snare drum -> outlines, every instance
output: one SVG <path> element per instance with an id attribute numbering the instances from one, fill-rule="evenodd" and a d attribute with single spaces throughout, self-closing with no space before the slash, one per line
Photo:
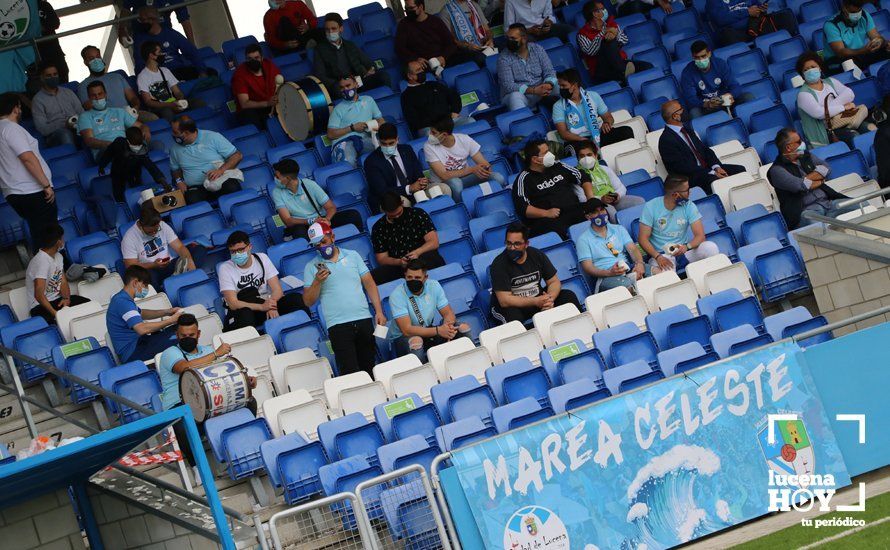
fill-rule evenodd
<path id="1" fill-rule="evenodd" d="M 278 101 L 276 109 L 278 118 L 281 125 L 290 138 L 296 141 L 302 141 L 311 136 L 314 132 L 326 130 L 329 116 L 332 109 L 332 100 L 323 83 L 314 76 L 308 76 L 295 82 L 285 82 L 279 89 L 277 95 Z"/>
<path id="2" fill-rule="evenodd" d="M 203 367 L 187 370 L 180 378 L 180 390 L 182 401 L 189 406 L 196 421 L 203 422 L 209 418 L 221 415 L 246 406 L 252 394 L 248 378 L 247 369 L 234 357 L 229 359 Z"/>

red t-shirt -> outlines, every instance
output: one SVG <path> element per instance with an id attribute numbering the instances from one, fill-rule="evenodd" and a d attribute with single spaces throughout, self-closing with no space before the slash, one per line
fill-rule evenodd
<path id="1" fill-rule="evenodd" d="M 278 26 L 281 18 L 289 18 L 296 28 L 305 22 L 311 30 L 317 26 L 317 18 L 305 3 L 299 0 L 290 0 L 281 7 L 277 9 L 269 9 L 264 16 L 265 41 L 274 49 L 283 51 L 286 47 L 284 41 L 279 38 L 278 33 Z"/>
<path id="2" fill-rule="evenodd" d="M 253 101 L 269 101 L 276 91 L 275 76 L 281 74 L 280 71 L 273 61 L 269 59 L 264 59 L 262 63 L 263 65 L 263 71 L 261 75 L 256 75 L 250 71 L 244 62 L 238 66 L 232 78 L 232 90 L 235 97 L 236 108 L 239 112 L 241 109 L 240 103 L 237 99 L 238 94 L 247 94 L 249 99 Z"/>

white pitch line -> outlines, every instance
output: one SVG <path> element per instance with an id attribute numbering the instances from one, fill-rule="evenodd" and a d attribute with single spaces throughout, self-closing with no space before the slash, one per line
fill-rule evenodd
<path id="1" fill-rule="evenodd" d="M 853 534 L 888 521 L 890 521 L 890 517 L 885 517 L 869 523 L 863 526 L 850 529 L 811 544 L 801 547 L 797 550 L 808 550 Z"/>

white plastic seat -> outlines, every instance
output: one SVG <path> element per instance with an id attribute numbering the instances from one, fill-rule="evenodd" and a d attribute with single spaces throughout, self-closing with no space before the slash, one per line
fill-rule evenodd
<path id="1" fill-rule="evenodd" d="M 446 381 L 450 379 L 447 371 L 445 367 L 446 360 L 450 357 L 468 351 L 473 350 L 475 346 L 471 339 L 465 337 L 461 337 L 433 347 L 427 350 L 428 361 L 436 371 L 437 377 L 442 381 Z"/>
<path id="2" fill-rule="evenodd" d="M 726 142 L 720 143 L 710 147 L 717 157 L 722 160 L 724 156 L 726 156 L 737 153 L 744 150 L 744 146 L 737 140 L 731 140 Z"/>
<path id="3" fill-rule="evenodd" d="M 317 440 L 317 426 L 331 419 L 330 411 L 326 407 L 324 401 L 320 399 L 312 399 L 312 400 L 298 405 L 281 410 L 278 414 L 278 424 L 282 434 L 287 434 L 296 432 L 301 434 L 309 441 Z"/>
<path id="4" fill-rule="evenodd" d="M 359 412 L 369 419 L 373 419 L 373 406 L 388 400 L 387 393 L 383 384 L 377 381 L 373 381 L 368 373 L 362 371 L 329 379 L 324 382 L 324 390 L 331 412 L 345 415 L 354 412 Z"/>
<path id="5" fill-rule="evenodd" d="M 658 155 L 658 144 L 661 135 L 664 130 L 663 128 L 661 129 L 655 130 L 647 133 L 646 135 L 645 144 L 654 152 Z"/>
<path id="6" fill-rule="evenodd" d="M 865 181 L 857 174 L 847 174 L 847 175 L 825 182 L 839 192 L 851 198 L 859 197 L 880 189 L 879 184 L 874 180 L 869 180 Z M 868 199 L 868 203 L 876 208 L 883 207 L 883 201 L 881 197 L 873 197 L 872 199 Z"/>
<path id="7" fill-rule="evenodd" d="M 30 318 L 30 311 L 27 291 L 25 286 L 20 286 L 4 292 L 0 295 L 0 303 L 10 306 L 19 321 Z"/>
<path id="8" fill-rule="evenodd" d="M 754 148 L 750 147 L 725 155 L 717 155 L 724 164 L 732 164 L 744 166 L 748 174 L 756 177 L 760 177 L 759 171 L 761 167 L 761 161 L 757 152 Z"/>
<path id="9" fill-rule="evenodd" d="M 849 221 L 857 218 L 863 215 L 875 212 L 879 210 L 870 204 L 866 204 L 866 205 L 862 207 L 855 210 L 838 215 L 836 219 L 843 221 Z M 854 232 L 857 236 L 862 234 L 860 232 Z"/>
<path id="10" fill-rule="evenodd" d="M 586 313 L 579 313 L 578 315 L 555 322 L 550 328 L 551 334 L 554 344 L 563 344 L 575 339 L 579 339 L 589 347 L 592 345 L 592 334 L 598 330 L 592 317 Z"/>
<path id="11" fill-rule="evenodd" d="M 635 139 L 628 138 L 617 143 L 610 144 L 605 146 L 600 149 L 600 158 L 604 160 L 608 166 L 615 170 L 616 165 L 615 160 L 618 155 L 639 149 L 643 146 Z"/>
<path id="12" fill-rule="evenodd" d="M 778 200 L 772 187 L 766 180 L 759 179 L 753 182 L 732 187 L 729 191 L 729 198 L 731 206 L 731 210 L 740 210 L 756 204 L 761 204 L 770 212 L 779 211 L 779 207 Z"/>
<path id="13" fill-rule="evenodd" d="M 533 314 L 533 323 L 546 347 L 555 344 L 551 334 L 551 325 L 557 321 L 577 316 L 580 313 L 575 305 L 569 303 Z"/>
<path id="14" fill-rule="evenodd" d="M 699 296 L 695 283 L 689 279 L 685 279 L 669 285 L 661 287 L 655 290 L 654 295 L 654 311 L 660 311 L 681 304 L 687 306 L 694 315 L 697 314 L 697 300 Z"/>
<path id="15" fill-rule="evenodd" d="M 201 316 L 196 316 L 200 333 L 199 344 L 212 346 L 217 335 L 222 334 L 223 326 L 219 317 L 215 314 L 208 314 Z"/>
<path id="16" fill-rule="evenodd" d="M 268 377 L 271 387 L 271 376 L 269 368 L 269 363 L 270 357 L 274 355 L 276 351 L 273 341 L 268 335 L 264 335 L 248 340 L 237 341 L 231 344 L 231 356 L 239 360 L 247 369 L 250 374 L 255 376 L 260 375 L 264 375 Z M 223 333 L 223 336 L 227 334 L 232 333 Z"/>
<path id="17" fill-rule="evenodd" d="M 305 389 L 315 398 L 324 398 L 324 382 L 333 377 L 332 367 L 326 357 L 312 359 L 311 361 L 288 365 L 284 369 L 284 380 L 285 386 L 279 391 L 294 391 L 298 389 Z M 270 369 L 271 363 L 277 356 L 273 355 L 270 359 Z"/>
<path id="18" fill-rule="evenodd" d="M 731 211 L 730 190 L 734 187 L 750 183 L 756 179 L 748 173 L 740 173 L 715 180 L 712 184 L 713 194 L 717 195 L 723 204 L 725 211 Z"/>
<path id="19" fill-rule="evenodd" d="M 773 163 L 771 162 L 760 166 L 759 170 L 757 175 L 762 179 L 766 179 L 768 180 L 767 174 Z"/>
<path id="20" fill-rule="evenodd" d="M 649 173 L 650 177 L 656 176 L 658 172 L 656 156 L 648 146 L 644 146 L 639 149 L 632 151 L 620 154 L 615 157 L 615 171 L 619 174 L 628 173 L 638 169 L 644 169 Z"/>
<path id="21" fill-rule="evenodd" d="M 631 298 L 631 292 L 625 287 L 621 286 L 594 294 L 587 297 L 585 301 L 587 312 L 592 318 L 599 331 L 608 328 L 603 314 L 603 310 L 607 305 L 623 301 Z"/>
<path id="22" fill-rule="evenodd" d="M 250 374 L 256 377 L 256 386 L 252 390 L 252 396 L 255 400 L 257 405 L 257 414 L 262 415 L 264 410 L 264 406 L 267 401 L 275 397 L 275 394 L 271 379 L 267 372 L 257 372 L 254 374 Z M 247 372 L 251 372 L 249 368 Z"/>
<path id="23" fill-rule="evenodd" d="M 101 303 L 103 306 L 107 306 L 114 295 L 124 288 L 123 282 L 121 278 L 117 273 L 110 272 L 95 282 L 79 281 L 77 287 L 79 295 Z"/>
<path id="24" fill-rule="evenodd" d="M 103 310 L 102 305 L 97 302 L 91 301 L 79 305 L 66 307 L 57 311 L 56 318 L 56 323 L 66 342 L 75 340 L 71 335 L 71 321 L 77 318 L 97 313 Z"/>
<path id="25" fill-rule="evenodd" d="M 634 139 L 643 145 L 646 140 L 646 135 L 648 132 L 648 127 L 642 116 L 635 116 L 631 117 L 629 113 L 625 110 L 620 110 L 612 112 L 615 123 L 614 123 L 613 127 L 629 127 L 633 130 Z M 619 120 L 618 116 L 621 112 L 622 116 L 621 120 Z M 628 113 L 625 115 L 622 113 Z"/>
<path id="26" fill-rule="evenodd" d="M 70 325 L 71 337 L 74 341 L 92 336 L 96 338 L 100 345 L 105 345 L 107 329 L 106 322 L 106 309 L 100 311 L 86 316 L 81 316 L 71 320 Z"/>
<path id="27" fill-rule="evenodd" d="M 638 294 L 644 298 L 650 312 L 658 311 L 655 305 L 654 295 L 657 289 L 673 284 L 681 280 L 674 270 L 669 270 L 661 273 L 640 279 L 636 281 L 636 289 Z"/>
<path id="28" fill-rule="evenodd" d="M 603 316 L 607 326 L 611 328 L 626 322 L 632 322 L 645 331 L 645 318 L 649 312 L 645 299 L 641 296 L 634 296 L 626 300 L 608 305 L 603 309 Z"/>
<path id="29" fill-rule="evenodd" d="M 511 321 L 511 322 L 488 329 L 481 332 L 479 337 L 480 345 L 486 348 L 493 364 L 499 364 L 505 362 L 500 354 L 498 343 L 501 339 L 527 331 L 521 322 L 517 321 Z"/>
<path id="30" fill-rule="evenodd" d="M 390 399 L 410 393 L 416 393 L 422 398 L 428 398 L 430 394 L 430 388 L 439 383 L 435 370 L 430 364 L 423 365 L 417 356 L 409 353 L 401 357 L 378 364 L 373 369 L 374 378 L 383 384 Z"/>
<path id="31" fill-rule="evenodd" d="M 236 343 L 257 338 L 260 336 L 259 332 L 253 327 L 244 327 L 233 331 L 226 332 L 217 336 L 214 340 L 214 345 L 217 346 L 224 342 L 234 345 Z"/>
<path id="32" fill-rule="evenodd" d="M 296 431 L 305 436 L 314 432 L 317 425 L 313 426 L 306 414 L 317 410 L 320 403 L 326 422 L 328 415 L 324 402 L 311 396 L 308 391 L 299 389 L 267 400 L 264 405 L 264 416 L 269 424 L 273 434 L 277 437 Z M 286 415 L 289 431 L 285 431 L 280 424 L 280 420 Z M 317 418 L 319 415 L 311 415 Z"/>
<path id="33" fill-rule="evenodd" d="M 703 296 L 716 293 L 731 288 L 738 289 L 744 297 L 754 296 L 756 292 L 747 267 L 742 261 L 729 266 L 708 272 L 704 277 L 704 286 L 707 294 L 699 292 Z"/>
<path id="34" fill-rule="evenodd" d="M 523 357 L 527 358 L 534 364 L 540 363 L 539 354 L 544 347 L 543 343 L 537 329 L 531 329 L 521 333 L 501 339 L 498 343 L 499 354 L 504 362 Z"/>
<path id="35" fill-rule="evenodd" d="M 732 264 L 731 260 L 724 254 L 719 254 L 691 263 L 686 268 L 687 279 L 692 280 L 695 285 L 700 296 L 706 296 L 710 294 L 705 285 L 705 275 L 709 272 L 724 268 Z"/>
<path id="36" fill-rule="evenodd" d="M 150 295 L 145 298 L 139 300 L 135 300 L 135 302 L 140 309 L 162 310 L 171 308 L 172 304 L 165 293 L 161 292 Z"/>
<path id="37" fill-rule="evenodd" d="M 313 350 L 307 347 L 279 354 L 274 355 L 269 359 L 270 371 L 275 388 L 279 395 L 290 392 L 287 385 L 285 373 L 288 367 L 308 362 L 313 361 L 317 358 Z M 319 385 L 322 389 L 323 394 L 323 380 Z"/>
<path id="38" fill-rule="evenodd" d="M 454 379 L 467 375 L 473 376 L 481 383 L 485 383 L 485 371 L 493 365 L 488 350 L 481 346 L 465 352 L 450 356 L 445 359 L 445 368 L 449 378 Z"/>

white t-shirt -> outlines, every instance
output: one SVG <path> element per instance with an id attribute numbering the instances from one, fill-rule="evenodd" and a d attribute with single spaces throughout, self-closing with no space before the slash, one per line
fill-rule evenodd
<path id="1" fill-rule="evenodd" d="M 254 253 L 249 268 L 244 269 L 237 266 L 230 260 L 219 265 L 218 272 L 218 278 L 221 291 L 233 291 L 237 292 L 250 287 L 259 288 L 259 293 L 263 295 L 269 292 L 266 283 L 270 278 L 278 276 L 278 272 L 267 255 L 263 253 Z M 257 256 L 262 261 L 262 268 L 256 260 Z M 263 270 L 265 270 L 265 278 L 263 278 Z"/>
<path id="2" fill-rule="evenodd" d="M 52 302 L 59 298 L 61 288 L 63 272 L 63 257 L 59 252 L 53 257 L 40 249 L 31 260 L 28 265 L 26 273 L 26 287 L 29 303 L 29 308 L 32 309 L 40 304 L 34 296 L 34 279 L 45 279 L 45 287 L 44 294 L 48 301 Z"/>
<path id="3" fill-rule="evenodd" d="M 29 172 L 18 156 L 28 151 L 33 152 L 36 156 L 48 181 L 52 180 L 51 171 L 39 151 L 37 140 L 18 124 L 7 119 L 1 119 L 0 124 L 0 186 L 3 196 L 14 194 L 29 194 L 44 191 L 41 185 Z"/>
<path id="4" fill-rule="evenodd" d="M 128 229 L 123 238 L 121 246 L 122 255 L 124 259 L 134 259 L 141 263 L 151 263 L 158 259 L 170 257 L 169 244 L 179 238 L 167 223 L 162 221 L 157 235 L 151 237 L 146 235 L 136 223 Z"/>
<path id="5" fill-rule="evenodd" d="M 441 162 L 447 171 L 461 170 L 467 167 L 468 162 L 468 158 L 480 151 L 481 147 L 475 140 L 468 135 L 464 134 L 453 134 L 455 141 L 454 145 L 448 148 L 443 145 L 432 145 L 426 143 L 423 150 L 428 164 L 436 161 Z"/>
<path id="6" fill-rule="evenodd" d="M 146 92 L 153 97 L 156 101 L 164 102 L 175 99 L 172 92 L 172 88 L 179 82 L 168 68 L 162 67 L 156 72 L 152 71 L 145 67 L 137 77 L 137 87 L 139 92 Z M 166 78 L 166 83 L 163 79 Z"/>

